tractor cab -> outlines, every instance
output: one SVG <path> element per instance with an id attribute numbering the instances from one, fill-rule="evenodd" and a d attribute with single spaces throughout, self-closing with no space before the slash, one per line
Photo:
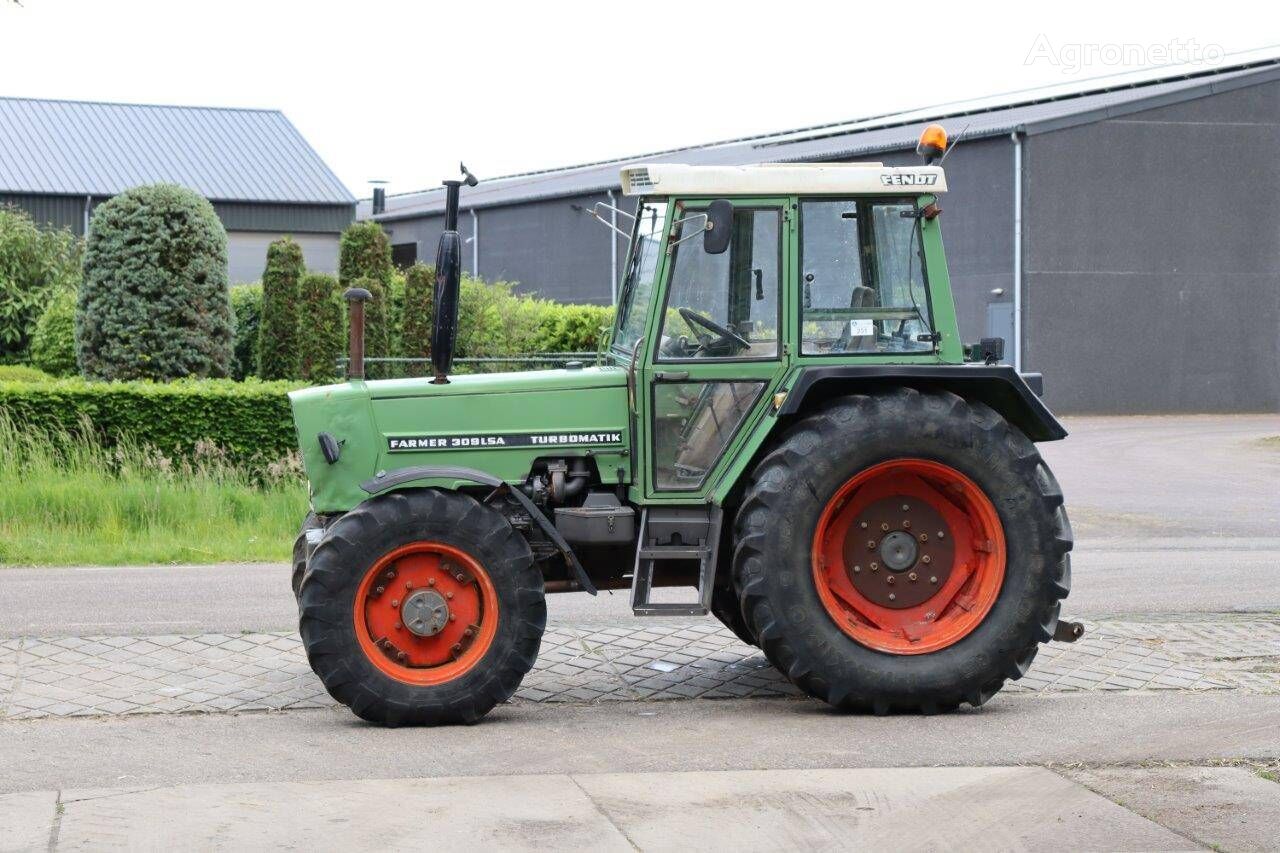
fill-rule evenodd
<path id="1" fill-rule="evenodd" d="M 613 365 L 634 373 L 639 455 L 651 463 L 635 474 L 643 499 L 684 502 L 722 499 L 738 441 L 749 443 L 751 430 L 782 407 L 792 373 L 807 366 L 958 363 L 964 359 L 956 329 L 938 225 L 938 195 L 946 190 L 944 173 L 936 166 L 902 168 L 857 164 L 715 167 L 656 164 L 623 169 L 623 192 L 638 197 L 629 253 L 607 354 Z"/>

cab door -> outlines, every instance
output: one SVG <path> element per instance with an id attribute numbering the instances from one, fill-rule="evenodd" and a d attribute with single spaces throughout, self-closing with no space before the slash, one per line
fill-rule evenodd
<path id="1" fill-rule="evenodd" d="M 639 420 L 644 451 L 641 478 L 647 503 L 705 503 L 753 426 L 767 411 L 772 393 L 785 374 L 789 357 L 785 342 L 788 325 L 786 292 L 791 285 L 794 220 L 790 200 L 785 198 L 734 199 L 729 247 L 718 255 L 705 251 L 703 241 L 710 199 L 676 201 L 666 244 L 659 298 L 655 300 L 640 378 Z"/>

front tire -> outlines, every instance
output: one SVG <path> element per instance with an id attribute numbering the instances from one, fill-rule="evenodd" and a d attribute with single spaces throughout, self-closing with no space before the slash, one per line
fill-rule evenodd
<path id="1" fill-rule="evenodd" d="M 528 544 L 498 512 L 461 493 L 421 488 L 373 498 L 335 521 L 313 553 L 300 589 L 300 630 L 309 662 L 330 694 L 365 720 L 386 725 L 427 725 L 475 722 L 514 693 L 536 659 L 546 620 L 542 576 L 534 565 Z"/>
<path id="2" fill-rule="evenodd" d="M 1069 593 L 1071 533 L 1059 487 L 1032 443 L 990 408 L 946 392 L 903 390 L 835 399 L 791 427 L 753 473 L 736 520 L 734 577 L 746 619 L 769 660 L 806 693 L 843 709 L 932 713 L 987 701 L 1007 680 L 1020 678 L 1056 627 L 1060 600 Z"/>

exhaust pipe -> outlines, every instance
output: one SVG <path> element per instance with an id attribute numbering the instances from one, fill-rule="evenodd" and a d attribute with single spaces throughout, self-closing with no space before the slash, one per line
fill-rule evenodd
<path id="1" fill-rule="evenodd" d="M 456 342 L 458 305 L 461 273 L 461 241 L 457 230 L 460 188 L 464 183 L 470 187 L 477 186 L 478 180 L 460 163 L 463 180 L 447 180 L 442 183 L 446 189 L 445 227 L 439 241 L 436 262 L 436 277 L 434 293 L 434 310 L 431 351 L 434 374 L 432 384 L 447 384 Z"/>
<path id="2" fill-rule="evenodd" d="M 364 303 L 371 299 L 371 292 L 363 288 L 350 288 L 342 295 L 348 303 L 349 317 L 349 352 L 347 374 L 349 380 L 361 380 L 365 379 L 364 348 Z"/>

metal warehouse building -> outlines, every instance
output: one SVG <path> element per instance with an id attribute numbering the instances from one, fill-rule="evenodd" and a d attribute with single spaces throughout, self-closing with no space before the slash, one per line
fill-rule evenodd
<path id="1" fill-rule="evenodd" d="M 339 234 L 354 218 L 356 200 L 280 111 L 0 98 L 0 203 L 24 208 L 36 222 L 85 233 L 94 207 L 119 192 L 143 184 L 162 182 L 184 185 L 210 200 L 228 233 L 229 275 L 231 283 L 255 281 L 261 278 L 268 243 L 287 233 L 301 244 L 308 267 L 319 271 L 336 272 Z"/>
<path id="2" fill-rule="evenodd" d="M 560 301 L 610 302 L 626 246 L 585 214 L 601 200 L 634 209 L 633 199 L 619 199 L 618 168 L 637 161 L 705 164 L 877 160 L 896 165 L 918 162 L 912 150 L 925 123 L 938 120 L 963 138 L 946 163 L 950 191 L 943 199 L 943 227 L 962 332 L 968 340 L 997 335 L 1010 342 L 1009 359 L 1022 369 L 1046 374 L 1046 400 L 1059 411 L 1117 413 L 1280 411 L 1280 226 L 1272 206 L 1280 182 L 1280 60 L 1269 61 L 1049 97 L 1016 96 L 653 154 L 621 160 L 484 181 L 461 195 L 465 267 L 485 278 L 518 281 L 523 288 Z M 388 197 L 381 212 L 361 209 L 389 229 L 398 262 L 432 259 L 441 224 L 442 192 L 432 190 Z"/>

